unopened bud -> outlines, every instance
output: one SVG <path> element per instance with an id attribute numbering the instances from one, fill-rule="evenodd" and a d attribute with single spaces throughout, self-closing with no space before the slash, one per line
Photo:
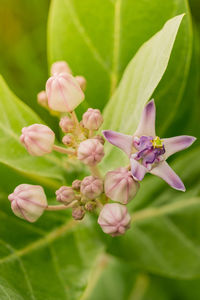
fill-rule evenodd
<path id="1" fill-rule="evenodd" d="M 129 230 L 130 226 L 131 217 L 127 210 L 126 206 L 116 203 L 108 203 L 110 204 L 105 204 L 103 208 L 100 213 L 98 220 L 98 223 L 106 234 L 109 234 L 114 237 L 115 236 L 121 235 L 125 233 L 128 228 Z"/>
<path id="2" fill-rule="evenodd" d="M 108 172 L 105 177 L 105 195 L 114 201 L 121 202 L 122 204 L 126 204 L 135 197 L 136 194 L 140 186 L 138 182 L 133 179 L 131 172 L 127 170 L 127 169 L 122 167 L 113 171 Z"/>
<path id="3" fill-rule="evenodd" d="M 51 109 L 56 111 L 63 112 L 70 112 L 74 110 L 84 99 L 84 94 L 81 89 L 77 81 L 73 76 L 68 73 L 56 73 L 51 77 L 49 78 L 46 84 L 46 91 L 48 99 L 48 104 Z"/>
<path id="4" fill-rule="evenodd" d="M 72 217 L 76 220 L 82 220 L 85 214 L 85 211 L 83 207 L 81 206 L 77 206 L 79 207 L 76 207 L 72 209 Z"/>
<path id="5" fill-rule="evenodd" d="M 92 138 L 97 139 L 103 146 L 105 143 L 105 138 L 104 140 L 103 136 L 99 135 L 97 135 Z"/>
<path id="6" fill-rule="evenodd" d="M 74 137 L 70 135 L 65 135 L 62 139 L 63 144 L 69 147 L 73 145 L 74 143 Z"/>
<path id="7" fill-rule="evenodd" d="M 42 91 L 38 93 L 37 96 L 37 100 L 38 104 L 42 106 L 43 107 L 48 108 L 48 100 L 47 96 L 46 91 Z"/>
<path id="8" fill-rule="evenodd" d="M 71 187 L 63 186 L 59 188 L 56 192 L 56 200 L 66 205 L 70 204 L 71 202 L 75 200 L 75 195 L 74 191 Z"/>
<path id="9" fill-rule="evenodd" d="M 81 180 L 76 179 L 76 181 L 75 179 L 72 183 L 72 188 L 76 191 L 80 191 L 81 184 Z"/>
<path id="10" fill-rule="evenodd" d="M 94 166 L 99 163 L 102 159 L 104 155 L 104 148 L 102 144 L 96 139 L 88 139 L 82 142 L 81 142 L 78 148 L 78 153 L 77 151 L 78 159 L 80 160 L 85 164 L 90 166 Z"/>
<path id="11" fill-rule="evenodd" d="M 90 199 L 94 199 L 100 195 L 103 191 L 103 180 L 97 177 L 92 176 L 88 176 L 84 178 L 81 183 L 81 193 L 86 197 Z"/>
<path id="12" fill-rule="evenodd" d="M 98 130 L 102 124 L 103 122 L 103 118 L 100 111 L 101 110 L 89 108 L 83 115 L 83 123 L 84 127 L 90 130 Z"/>
<path id="13" fill-rule="evenodd" d="M 90 201 L 85 204 L 85 209 L 90 212 L 91 212 L 96 208 L 96 204 L 95 201 Z"/>
<path id="14" fill-rule="evenodd" d="M 8 196 L 8 198 L 11 202 L 11 207 L 15 215 L 30 222 L 34 222 L 42 215 L 44 211 L 47 206 L 47 201 L 46 196 L 42 187 L 37 185 L 21 184 L 15 188 L 14 192 Z"/>
<path id="15" fill-rule="evenodd" d="M 75 128 L 75 124 L 74 124 L 73 120 L 66 116 L 64 117 L 60 120 L 59 125 L 64 133 L 69 133 L 73 132 L 74 128 Z"/>
<path id="16" fill-rule="evenodd" d="M 85 91 L 86 87 L 86 79 L 82 76 L 75 76 L 76 79 L 80 86 L 83 91 Z"/>
<path id="17" fill-rule="evenodd" d="M 34 156 L 41 156 L 43 155 L 51 152 L 54 144 L 55 139 L 55 135 L 53 131 L 48 127 L 46 125 L 38 124 L 34 124 L 28 127 L 24 127 L 22 130 L 22 135 L 20 136 L 20 140 L 30 154 Z"/>
<path id="18" fill-rule="evenodd" d="M 54 63 L 53 63 L 51 67 L 51 75 L 54 75 L 56 73 L 66 73 L 64 72 L 71 74 L 72 74 L 72 72 L 68 64 L 64 61 L 58 61 Z"/>

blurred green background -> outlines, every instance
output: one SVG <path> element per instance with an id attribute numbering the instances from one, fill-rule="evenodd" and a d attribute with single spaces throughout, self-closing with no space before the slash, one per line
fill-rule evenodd
<path id="1" fill-rule="evenodd" d="M 0 53 L 1 57 L 0 62 L 0 72 L 10 87 L 17 96 L 37 112 L 47 124 L 51 119 L 51 125 L 53 119 L 44 109 L 37 105 L 36 96 L 38 92 L 44 89 L 48 74 L 46 47 L 46 41 L 47 19 L 50 0 L 39 1 L 35 0 L 28 1 L 24 0 L 18 0 L 14 1 L 10 0 L 1 0 L 0 17 Z"/>

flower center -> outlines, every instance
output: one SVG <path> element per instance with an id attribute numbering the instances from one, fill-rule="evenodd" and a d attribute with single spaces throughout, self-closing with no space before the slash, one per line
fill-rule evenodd
<path id="1" fill-rule="evenodd" d="M 153 138 L 152 136 L 142 136 L 139 138 L 135 138 L 133 144 L 134 148 L 138 151 L 134 155 L 134 159 L 138 160 L 136 161 L 141 161 L 142 165 L 149 169 L 151 169 L 153 164 L 161 161 L 163 157 L 161 156 L 165 153 L 165 149 L 161 139 L 158 137 Z"/>
<path id="2" fill-rule="evenodd" d="M 152 146 L 153 144 L 154 149 L 157 148 L 163 148 L 162 140 L 157 136 L 152 140 L 151 139 Z"/>

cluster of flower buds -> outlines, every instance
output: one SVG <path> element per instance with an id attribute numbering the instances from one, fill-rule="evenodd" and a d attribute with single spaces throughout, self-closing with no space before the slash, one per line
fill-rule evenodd
<path id="1" fill-rule="evenodd" d="M 63 133 L 62 145 L 55 145 L 55 134 L 48 126 L 40 124 L 34 124 L 22 129 L 20 140 L 30 154 L 36 156 L 41 156 L 49 153 L 53 150 L 62 153 L 70 158 L 76 159 L 88 167 L 91 174 L 81 180 L 77 179 L 73 181 L 71 186 L 61 186 L 56 192 L 56 199 L 59 205 L 48 205 L 44 191 L 42 187 L 25 184 L 19 185 L 9 197 L 13 212 L 19 217 L 31 222 L 35 222 L 45 210 L 51 210 L 72 209 L 72 217 L 76 220 L 82 220 L 87 212 L 99 212 L 98 223 L 104 232 L 112 236 L 122 235 L 130 227 L 131 217 L 128 212 L 126 205 L 135 197 L 140 186 L 139 181 L 149 172 L 162 178 L 175 189 L 184 191 L 185 187 L 182 182 L 165 161 L 170 155 L 191 145 L 195 139 L 188 136 L 183 136 L 160 140 L 155 133 L 155 106 L 153 101 L 149 102 L 144 109 L 138 128 L 133 136 L 123 134 L 108 130 L 103 132 L 104 137 L 97 132 L 103 123 L 103 119 L 100 110 L 90 108 L 84 113 L 80 122 L 76 116 L 74 109 L 85 99 L 86 79 L 80 75 L 74 77 L 71 70 L 66 62 L 60 61 L 53 64 L 51 68 L 51 77 L 47 80 L 46 89 L 38 94 L 38 103 L 60 117 L 59 125 Z M 104 138 L 125 152 L 130 160 L 130 165 L 110 171 L 102 177 L 97 166 L 104 157 Z"/>

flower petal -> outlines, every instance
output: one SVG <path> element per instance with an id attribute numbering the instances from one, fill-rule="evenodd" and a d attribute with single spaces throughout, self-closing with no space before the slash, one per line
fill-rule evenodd
<path id="1" fill-rule="evenodd" d="M 139 181 L 143 180 L 143 179 L 145 175 L 148 171 L 148 169 L 143 166 L 143 165 L 133 158 L 131 156 L 130 160 L 131 166 L 131 172 L 134 179 Z"/>
<path id="2" fill-rule="evenodd" d="M 185 191 L 185 187 L 183 183 L 179 177 L 172 169 L 168 164 L 167 162 L 163 161 L 164 162 L 160 162 L 157 167 L 153 168 L 150 172 L 150 173 L 155 175 L 161 178 L 165 181 L 173 188 L 177 190 L 184 191 Z"/>
<path id="3" fill-rule="evenodd" d="M 156 109 L 155 105 L 154 100 L 150 100 L 152 101 L 148 102 L 143 111 L 139 124 L 135 133 L 134 132 L 134 136 L 138 136 L 139 137 L 144 135 L 145 136 L 156 136 L 155 131 L 155 123 Z"/>
<path id="4" fill-rule="evenodd" d="M 109 130 L 106 130 L 102 132 L 106 140 L 112 144 L 112 145 L 116 146 L 126 153 L 129 157 L 130 157 L 132 149 L 133 139 L 133 137 L 129 135 L 127 135 L 113 131 Z"/>
<path id="5" fill-rule="evenodd" d="M 166 159 L 173 154 L 177 152 L 185 149 L 192 145 L 192 144 L 196 139 L 195 137 L 191 136 L 179 136 L 175 137 L 162 139 L 165 149 L 165 159 Z"/>

